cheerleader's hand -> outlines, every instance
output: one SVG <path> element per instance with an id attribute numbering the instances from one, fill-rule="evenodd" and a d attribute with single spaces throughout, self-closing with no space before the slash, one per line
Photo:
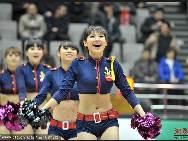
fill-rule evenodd
<path id="1" fill-rule="evenodd" d="M 40 124 L 41 129 L 46 129 L 47 127 L 47 123 L 51 120 L 52 116 L 49 110 L 50 109 L 41 109 L 40 112 L 41 117 Z"/>

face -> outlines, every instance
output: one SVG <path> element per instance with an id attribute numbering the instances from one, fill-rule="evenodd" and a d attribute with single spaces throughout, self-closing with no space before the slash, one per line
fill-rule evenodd
<path id="1" fill-rule="evenodd" d="M 149 51 L 144 51 L 142 55 L 142 57 L 145 61 L 146 60 L 150 59 L 150 55 Z"/>
<path id="2" fill-rule="evenodd" d="M 61 62 L 67 62 L 71 63 L 77 56 L 77 50 L 75 48 L 69 47 L 61 47 L 59 52 L 58 53 L 59 58 L 60 56 Z"/>
<path id="3" fill-rule="evenodd" d="M 170 59 L 174 59 L 175 55 L 174 51 L 171 51 L 167 53 L 167 58 Z"/>
<path id="4" fill-rule="evenodd" d="M 21 56 L 17 53 L 9 52 L 5 58 L 5 61 L 8 68 L 15 68 L 20 64 L 21 60 Z"/>
<path id="5" fill-rule="evenodd" d="M 29 5 L 27 10 L 29 14 L 33 15 L 37 14 L 37 7 L 33 4 L 31 4 Z"/>
<path id="6" fill-rule="evenodd" d="M 92 57 L 95 57 L 102 56 L 105 48 L 107 45 L 107 41 L 105 35 L 102 33 L 96 32 L 92 32 L 87 38 L 84 42 L 84 45 L 87 49 L 88 47 L 89 53 Z"/>
<path id="7" fill-rule="evenodd" d="M 26 56 L 27 56 L 30 63 L 34 65 L 38 65 L 40 62 L 43 56 L 43 49 L 42 48 L 37 46 L 38 45 L 34 45 L 34 46 L 29 48 L 26 52 Z"/>
<path id="8" fill-rule="evenodd" d="M 57 8 L 56 15 L 63 16 L 67 14 L 67 10 L 66 6 L 62 6 L 64 5 L 60 6 L 60 8 L 58 10 Z"/>
<path id="9" fill-rule="evenodd" d="M 162 11 L 156 11 L 155 16 L 156 20 L 160 20 L 163 19 L 164 15 Z"/>
<path id="10" fill-rule="evenodd" d="M 160 30 L 161 28 L 161 33 L 165 34 L 169 34 L 170 30 L 170 29 L 167 24 L 165 24 L 165 23 L 161 25 Z"/>

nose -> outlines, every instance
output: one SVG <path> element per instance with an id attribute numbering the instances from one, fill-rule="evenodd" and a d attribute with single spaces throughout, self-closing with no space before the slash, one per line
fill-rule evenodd
<path id="1" fill-rule="evenodd" d="M 72 52 L 72 48 L 70 46 L 67 50 L 67 52 Z"/>
<path id="2" fill-rule="evenodd" d="M 99 41 L 100 39 L 100 37 L 99 36 L 95 36 L 95 41 Z"/>

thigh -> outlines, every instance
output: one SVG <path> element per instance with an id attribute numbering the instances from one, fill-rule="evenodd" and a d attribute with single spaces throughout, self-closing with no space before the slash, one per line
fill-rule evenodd
<path id="1" fill-rule="evenodd" d="M 10 135 L 10 131 L 3 125 L 1 125 L 0 128 L 0 134 L 9 135 Z"/>
<path id="2" fill-rule="evenodd" d="M 100 139 L 103 140 L 119 140 L 119 127 L 115 126 L 114 126 L 107 128 L 102 135 Z"/>
<path id="3" fill-rule="evenodd" d="M 97 137 L 94 135 L 87 132 L 81 132 L 77 134 L 77 140 L 97 140 Z"/>

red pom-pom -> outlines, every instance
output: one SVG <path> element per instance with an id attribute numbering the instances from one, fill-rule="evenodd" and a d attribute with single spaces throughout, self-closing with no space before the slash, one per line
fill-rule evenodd
<path id="1" fill-rule="evenodd" d="M 141 117 L 137 114 L 134 114 L 131 119 L 131 126 L 134 130 L 136 127 L 139 133 L 144 139 L 148 139 L 148 138 L 152 139 L 159 135 L 161 132 L 161 127 L 162 127 L 160 118 L 159 117 L 155 117 L 153 114 L 148 112 L 149 113 L 146 113 L 145 117 Z"/>

